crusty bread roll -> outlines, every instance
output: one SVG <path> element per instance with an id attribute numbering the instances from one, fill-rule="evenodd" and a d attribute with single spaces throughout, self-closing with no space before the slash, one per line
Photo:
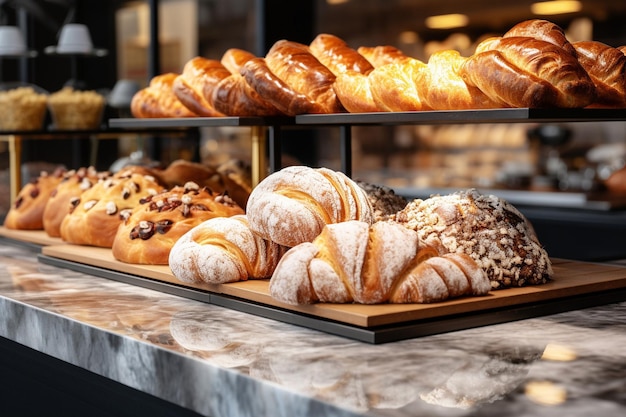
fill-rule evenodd
<path id="1" fill-rule="evenodd" d="M 112 251 L 114 258 L 122 262 L 138 264 L 167 265 L 170 251 L 175 242 L 186 232 L 206 220 L 217 217 L 228 217 L 239 214 L 244 214 L 244 210 L 226 195 L 216 193 L 207 188 L 202 188 L 195 183 L 190 182 L 182 186 L 177 186 L 158 194 L 145 197 L 132 211 L 123 213 L 123 220 L 117 231 L 112 244 Z"/>
<path id="2" fill-rule="evenodd" d="M 61 225 L 61 238 L 69 243 L 111 248 L 118 228 L 122 222 L 126 211 L 130 212 L 146 197 L 162 192 L 165 188 L 152 175 L 145 175 L 133 170 L 126 170 L 116 174 L 97 183 L 72 201 L 72 207 L 69 213 L 65 216 Z"/>
<path id="3" fill-rule="evenodd" d="M 242 75 L 251 88 L 280 111 L 286 115 L 291 116 L 310 113 L 311 114 L 324 113 L 325 109 L 322 105 L 311 98 L 306 94 L 295 90 L 270 70 L 264 58 L 253 58 L 245 63 L 240 71 Z"/>
<path id="4" fill-rule="evenodd" d="M 504 37 L 488 39 L 477 47 L 477 52 L 468 58 L 459 69 L 459 73 L 467 84 L 478 88 L 494 101 L 503 103 L 509 107 L 548 108 L 583 108 L 595 100 L 595 86 L 577 58 L 562 48 L 544 40 L 528 37 Z"/>
<path id="5" fill-rule="evenodd" d="M 317 35 L 309 46 L 311 52 L 317 59 L 337 76 L 348 71 L 366 74 L 370 72 L 374 69 L 373 65 L 362 55 L 352 48 L 342 39 L 334 35 L 325 33 Z"/>
<path id="6" fill-rule="evenodd" d="M 148 86 L 136 92 L 131 101 L 131 112 L 134 117 L 139 118 L 174 118 L 193 117 L 197 115 L 180 102 L 178 98 L 174 93 L 173 88 L 174 82 L 179 74 L 173 73 L 163 73 L 152 78 Z"/>
<path id="7" fill-rule="evenodd" d="M 504 107 L 502 100 L 493 100 L 477 87 L 466 82 L 460 71 L 467 59 L 455 50 L 442 50 L 431 54 L 425 69 L 416 72 L 416 86 L 419 97 L 430 109 L 442 110 L 484 109 Z"/>
<path id="8" fill-rule="evenodd" d="M 469 256 L 462 254 L 448 254 L 440 256 L 437 250 L 422 243 L 415 232 L 393 222 L 377 222 L 372 225 L 358 221 L 348 221 L 326 226 L 322 232 L 312 243 L 306 242 L 292 248 L 283 256 L 270 280 L 270 293 L 273 298 L 288 304 L 305 304 L 319 302 L 375 304 L 384 303 L 430 303 L 467 295 L 485 295 L 490 289 L 490 283 L 484 271 Z"/>
<path id="9" fill-rule="evenodd" d="M 44 171 L 35 179 L 21 188 L 13 203 L 10 207 L 4 220 L 4 225 L 7 229 L 24 230 L 43 230 L 43 215 L 47 202 L 57 185 L 61 182 L 66 171 L 64 168 L 60 168 L 51 173 Z"/>
<path id="10" fill-rule="evenodd" d="M 94 184 L 111 174 L 108 172 L 100 172 L 91 166 L 89 167 L 82 167 L 76 170 L 72 170 L 65 173 L 61 181 L 52 192 L 45 206 L 43 214 L 43 228 L 50 237 L 61 237 L 60 229 L 63 219 L 70 210 L 71 206 L 71 201 L 79 197 L 85 191 L 91 188 Z"/>
<path id="11" fill-rule="evenodd" d="M 251 192 L 246 209 L 250 228 L 264 238 L 285 246 L 291 247 L 306 241 L 312 241 L 322 230 L 326 224 L 354 220 L 361 220 L 367 223 L 372 223 L 374 218 L 373 209 L 365 191 L 343 173 L 325 168 L 314 168 L 303 166 L 290 166 L 271 174 L 260 182 Z"/>
<path id="12" fill-rule="evenodd" d="M 183 71 L 173 82 L 172 88 L 175 95 L 184 106 L 194 113 L 200 116 L 211 117 L 220 117 L 225 115 L 214 109 L 208 98 L 212 96 L 215 86 L 223 79 L 231 74 L 219 61 L 197 56 L 187 61 L 184 66 Z"/>
<path id="13" fill-rule="evenodd" d="M 273 44 L 265 57 L 265 61 L 272 72 L 294 90 L 309 97 L 323 107 L 325 113 L 334 113 L 345 112 L 332 87 L 336 76 L 312 54 L 308 46 L 300 43 L 286 40 L 280 40 Z"/>
<path id="14" fill-rule="evenodd" d="M 471 189 L 447 195 L 437 195 L 424 200 L 420 199 L 413 200 L 401 211 L 397 213 L 394 219 L 405 226 L 416 231 L 422 240 L 431 245 L 438 247 L 441 252 L 464 253 L 473 258 L 487 273 L 493 289 L 507 288 L 546 283 L 552 278 L 553 272 L 550 260 L 547 253 L 540 243 L 531 223 L 512 204 L 494 195 L 484 195 Z"/>
<path id="15" fill-rule="evenodd" d="M 271 276 L 279 260 L 283 255 L 286 249 L 278 244 L 265 240 L 250 230 L 246 215 L 236 215 L 231 217 L 224 217 L 207 220 L 196 226 L 183 235 L 172 247 L 169 257 L 169 266 L 174 276 L 181 282 L 219 284 L 250 279 L 267 278 Z"/>
<path id="16" fill-rule="evenodd" d="M 590 104 L 590 107 L 626 107 L 626 55 L 618 49 L 598 41 L 580 41 L 573 44 L 578 56 L 578 60 L 582 66 L 590 76 L 596 88 L 596 92 L 595 101 Z"/>

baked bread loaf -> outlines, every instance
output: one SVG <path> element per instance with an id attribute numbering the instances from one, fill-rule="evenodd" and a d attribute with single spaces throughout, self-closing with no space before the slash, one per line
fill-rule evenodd
<path id="1" fill-rule="evenodd" d="M 265 57 L 265 61 L 272 72 L 285 83 L 297 92 L 306 95 L 321 106 L 324 113 L 337 113 L 345 111 L 332 87 L 336 76 L 312 54 L 308 46 L 300 43 L 284 40 L 278 40 L 270 49 Z"/>
<path id="2" fill-rule="evenodd" d="M 51 173 L 45 171 L 41 172 L 39 176 L 29 183 L 24 185 L 19 191 L 4 220 L 4 225 L 7 229 L 22 230 L 43 230 L 43 215 L 47 202 L 57 185 L 61 182 L 66 171 L 66 168 L 60 168 Z"/>
<path id="3" fill-rule="evenodd" d="M 510 203 L 494 195 L 484 195 L 472 189 L 441 196 L 437 195 L 424 200 L 420 199 L 413 200 L 401 211 L 394 216 L 394 220 L 417 232 L 420 238 L 428 244 L 438 247 L 441 252 L 463 253 L 472 257 L 487 274 L 494 289 L 540 284 L 550 281 L 553 275 L 551 263 L 547 253 L 540 243 L 531 223 Z"/>
<path id="4" fill-rule="evenodd" d="M 122 262 L 138 264 L 167 265 L 170 251 L 175 242 L 186 232 L 206 220 L 217 217 L 228 217 L 239 214 L 244 214 L 244 210 L 225 194 L 218 194 L 207 188 L 202 188 L 196 183 L 190 182 L 182 186 L 177 186 L 155 195 L 150 195 L 142 199 L 139 205 L 129 212 L 122 212 L 123 220 L 117 231 L 112 244 L 112 251 L 114 258 Z"/>
<path id="5" fill-rule="evenodd" d="M 466 65 L 468 58 L 461 56 L 457 50 L 443 50 L 433 53 L 430 57 L 426 66 L 423 70 L 416 72 L 416 87 L 419 98 L 431 109 L 438 110 L 484 109 L 506 107 L 505 102 L 501 100 L 495 100 L 489 97 L 475 85 L 468 83 L 461 70 Z M 491 83 L 490 77 L 484 82 Z"/>
<path id="6" fill-rule="evenodd" d="M 196 226 L 183 235 L 172 247 L 169 257 L 169 266 L 174 276 L 181 282 L 219 284 L 261 278 L 269 278 L 286 249 L 275 243 L 265 240 L 250 230 L 246 215 L 234 215 L 236 216 L 210 219 Z"/>
<path id="7" fill-rule="evenodd" d="M 72 206 L 68 214 L 64 217 L 61 227 L 61 238 L 69 243 L 111 248 L 118 228 L 124 219 L 124 213 L 132 211 L 143 199 L 161 192 L 166 189 L 154 177 L 129 170 L 120 172 L 96 184 L 71 202 Z"/>
<path id="8" fill-rule="evenodd" d="M 371 224 L 374 219 L 373 208 L 364 190 L 343 173 L 325 168 L 313 168 L 305 166 L 290 166 L 271 174 L 264 179 L 253 189 L 248 201 L 246 211 L 251 230 L 265 239 L 275 242 L 283 246 L 291 247 L 303 242 L 312 241 L 322 230 L 326 224 L 335 223 L 351 220 L 360 220 Z"/>
<path id="9" fill-rule="evenodd" d="M 43 216 L 43 228 L 50 237 L 61 237 L 60 227 L 64 217 L 70 210 L 72 201 L 77 198 L 85 191 L 89 189 L 98 182 L 109 176 L 110 172 L 100 172 L 91 166 L 89 167 L 84 167 L 66 172 L 60 182 L 51 193 L 45 205 Z"/>
<path id="10" fill-rule="evenodd" d="M 423 244 L 418 237 L 417 233 L 393 222 L 377 222 L 372 225 L 358 221 L 349 221 L 326 226 L 320 235 L 312 242 L 305 242 L 291 249 L 283 256 L 270 280 L 270 293 L 273 298 L 288 304 L 308 304 L 318 302 L 376 304 L 385 303 L 431 303 L 467 295 L 483 295 L 489 292 L 490 284 L 485 272 L 466 254 L 447 254 L 440 256 L 436 249 Z"/>
<path id="11" fill-rule="evenodd" d="M 595 86 L 596 92 L 595 101 L 590 104 L 589 107 L 615 107 L 619 108 L 626 107 L 626 55 L 618 49 L 598 41 L 580 41 L 573 44 L 578 56 L 578 61 L 590 76 Z"/>
<path id="12" fill-rule="evenodd" d="M 362 55 L 352 48 L 342 39 L 334 35 L 324 33 L 316 36 L 309 46 L 311 53 L 336 76 L 349 71 L 358 73 L 367 74 L 374 69 L 373 65 Z"/>
<path id="13" fill-rule="evenodd" d="M 231 74 L 219 61 L 197 56 L 189 60 L 185 65 L 181 74 L 175 78 L 172 86 L 173 92 L 182 104 L 195 114 L 206 117 L 220 117 L 225 115 L 214 109 L 209 100 L 213 93 L 215 86 L 223 79 L 227 77 Z"/>
<path id="14" fill-rule="evenodd" d="M 178 97 L 174 94 L 173 85 L 175 80 L 179 74 L 173 73 L 165 73 L 152 78 L 148 86 L 136 92 L 131 101 L 131 112 L 134 117 L 139 118 L 173 118 L 192 117 L 198 116 L 179 101 Z"/>
<path id="15" fill-rule="evenodd" d="M 494 101 L 510 107 L 547 108 L 582 108 L 592 103 L 595 98 L 595 87 L 589 76 L 576 57 L 563 48 L 546 41 L 530 37 L 504 37 L 488 39 L 477 46 L 476 52 L 465 61 L 458 71 L 468 85 L 476 87 Z"/>

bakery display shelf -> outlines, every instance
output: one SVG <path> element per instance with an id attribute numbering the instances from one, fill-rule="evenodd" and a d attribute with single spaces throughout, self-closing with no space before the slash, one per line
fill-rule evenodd
<path id="1" fill-rule="evenodd" d="M 165 128 L 188 127 L 213 127 L 236 126 L 248 127 L 257 126 L 267 126 L 290 125 L 294 125 L 294 118 L 288 117 L 191 117 L 187 118 L 115 118 L 109 119 L 108 123 L 110 128 L 133 129 L 148 129 Z"/>
<path id="2" fill-rule="evenodd" d="M 42 246 L 53 245 L 57 245 L 63 243 L 60 238 L 51 237 L 43 230 L 21 230 L 9 229 L 3 226 L 0 226 L 0 238 L 6 243 L 27 248 L 40 253 Z"/>
<path id="3" fill-rule="evenodd" d="M 509 123 L 532 122 L 542 123 L 553 122 L 613 121 L 626 121 L 626 108 L 608 109 L 565 109 L 559 108 L 545 109 L 523 108 L 504 108 L 500 109 L 458 110 L 448 110 L 397 112 L 354 113 L 320 114 L 309 114 L 295 116 L 296 125 L 371 125 L 375 124 L 382 125 L 432 124 L 469 123 Z"/>
<path id="4" fill-rule="evenodd" d="M 110 249 L 63 244 L 43 247 L 38 257 L 39 262 L 110 279 L 265 317 L 373 344 L 384 343 L 526 318 L 541 316 L 574 309 L 626 300 L 626 268 L 620 266 L 554 259 L 555 281 L 543 285 L 494 291 L 483 297 L 466 297 L 433 304 L 386 304 L 372 305 L 323 303 L 293 306 L 278 302 L 269 295 L 269 280 L 251 280 L 227 284 L 189 284 L 178 281 L 166 265 L 143 265 L 122 263 L 114 259 Z"/>

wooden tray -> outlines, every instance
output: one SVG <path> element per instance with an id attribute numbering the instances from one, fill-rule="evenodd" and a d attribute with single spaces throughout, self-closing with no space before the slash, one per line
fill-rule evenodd
<path id="1" fill-rule="evenodd" d="M 76 269 L 107 278 L 120 280 L 192 298 L 335 333 L 369 342 L 389 341 L 444 331 L 548 314 L 591 305 L 603 304 L 626 299 L 626 268 L 620 266 L 554 259 L 553 264 L 555 275 L 554 281 L 543 285 L 494 291 L 484 297 L 467 297 L 434 304 L 391 304 L 371 305 L 322 303 L 313 305 L 291 306 L 276 301 L 269 294 L 269 280 L 251 280 L 242 282 L 218 285 L 182 283 L 174 277 L 168 266 L 128 264 L 115 260 L 110 249 L 63 244 L 43 247 L 40 257 L 41 261 L 72 269 Z"/>
<path id="2" fill-rule="evenodd" d="M 37 245 L 39 246 L 56 245 L 64 243 L 61 238 L 50 237 L 44 230 L 18 230 L 8 229 L 4 226 L 0 226 L 0 236 L 15 241 L 16 243 Z"/>

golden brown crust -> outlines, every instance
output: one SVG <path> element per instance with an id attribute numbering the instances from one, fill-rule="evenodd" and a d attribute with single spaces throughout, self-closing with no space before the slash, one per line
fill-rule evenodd
<path id="1" fill-rule="evenodd" d="M 211 188 L 213 192 L 218 193 L 224 192 L 225 188 L 223 181 L 215 168 L 196 162 L 179 159 L 171 162 L 168 166 L 161 170 L 155 170 L 153 175 L 157 177 L 162 184 L 168 189 L 178 186 L 183 186 L 188 182 L 193 182 L 197 184 L 201 187 L 207 187 Z"/>
<path id="2" fill-rule="evenodd" d="M 569 54 L 576 57 L 577 53 L 572 45 L 568 40 L 564 31 L 561 27 L 554 23 L 543 19 L 531 19 L 517 24 L 508 30 L 502 37 L 529 37 L 545 41 L 551 43 L 564 50 Z"/>
<path id="3" fill-rule="evenodd" d="M 319 34 L 309 45 L 311 52 L 317 59 L 337 76 L 348 71 L 367 74 L 375 68 L 372 65 L 367 59 L 352 48 L 342 39 L 334 35 L 328 34 Z"/>
<path id="4" fill-rule="evenodd" d="M 83 167 L 76 170 L 68 171 L 63 177 L 61 181 L 53 191 L 45 206 L 43 214 L 43 227 L 47 234 L 52 237 L 61 237 L 60 227 L 64 217 L 71 210 L 71 201 L 76 198 L 80 197 L 82 193 L 90 188 L 100 180 L 110 175 L 110 172 L 99 172 L 92 167 Z"/>
<path id="5" fill-rule="evenodd" d="M 290 116 L 309 113 L 324 113 L 324 108 L 305 94 L 296 91 L 273 73 L 267 65 L 264 58 L 254 58 L 245 63 L 240 72 L 248 84 L 253 89 L 262 97 L 273 105 L 284 114 Z"/>
<path id="6" fill-rule="evenodd" d="M 509 37 L 497 39 L 490 39 L 487 46 L 477 48 L 479 52 L 468 58 L 460 69 L 460 73 L 467 84 L 478 88 L 495 101 L 502 101 L 512 107 L 548 108 L 552 107 L 569 108 L 580 108 L 589 105 L 595 98 L 595 87 L 589 76 L 574 56 L 552 43 L 529 37 Z"/>
<path id="7" fill-rule="evenodd" d="M 349 112 L 354 113 L 363 113 L 384 111 L 375 103 L 372 93 L 369 76 L 361 73 L 350 71 L 338 75 L 333 85 L 334 90 L 343 107 Z"/>
<path id="8" fill-rule="evenodd" d="M 208 99 L 211 95 L 218 82 L 230 75 L 230 73 L 219 61 L 208 59 L 201 57 L 194 57 L 186 63 L 181 74 L 174 80 L 172 88 L 174 93 L 181 103 L 194 113 L 200 116 L 211 117 L 220 117 L 224 115 L 213 108 Z"/>
<path id="9" fill-rule="evenodd" d="M 129 174 L 124 172 L 102 180 L 86 191 L 79 198 L 72 201 L 73 209 L 64 217 L 61 227 L 61 236 L 63 240 L 69 243 L 111 248 L 117 230 L 123 219 L 124 213 L 135 208 L 143 198 L 156 194 L 164 190 L 163 186 L 157 181 L 155 177 L 134 172 Z"/>
<path id="10" fill-rule="evenodd" d="M 139 264 L 167 265 L 170 251 L 175 242 L 186 232 L 206 220 L 217 217 L 227 217 L 244 213 L 243 209 L 226 195 L 216 193 L 207 188 L 201 188 L 196 184 L 191 182 L 182 186 L 178 186 L 158 194 L 144 198 L 139 205 L 132 210 L 122 222 L 117 231 L 112 244 L 112 252 L 115 259 L 128 263 Z"/>
<path id="11" fill-rule="evenodd" d="M 378 67 L 369 74 L 369 83 L 372 94 L 373 100 L 379 108 L 385 111 L 419 111 L 432 109 L 429 105 L 425 103 L 418 90 L 417 83 L 421 72 L 427 71 L 427 65 L 421 61 L 416 59 L 406 59 L 400 62 L 392 63 Z"/>
<path id="12" fill-rule="evenodd" d="M 217 84 L 210 101 L 213 107 L 220 112 L 228 116 L 240 117 L 269 116 L 277 116 L 284 114 L 268 101 L 262 97 L 248 84 L 243 76 L 239 74 L 232 74 Z"/>
<path id="13" fill-rule="evenodd" d="M 400 62 L 410 58 L 397 48 L 389 45 L 381 45 L 373 47 L 366 46 L 362 46 L 357 49 L 357 52 L 364 56 L 375 68 L 388 64 Z"/>
<path id="14" fill-rule="evenodd" d="M 577 52 L 579 62 L 589 75 L 594 83 L 596 90 L 596 100 L 589 106 L 596 107 L 626 107 L 626 55 L 618 49 L 598 41 L 581 41 L 573 44 Z"/>
<path id="15" fill-rule="evenodd" d="M 279 40 L 271 47 L 265 58 L 267 64 L 271 71 L 293 89 L 298 92 L 306 95 L 321 105 L 326 113 L 337 113 L 345 111 L 332 87 L 336 76 L 313 55 L 307 45 L 285 40 Z"/>
<path id="16" fill-rule="evenodd" d="M 43 230 L 43 215 L 47 202 L 57 185 L 61 182 L 66 171 L 65 169 L 57 169 L 53 173 L 43 172 L 31 182 L 25 185 L 19 192 L 14 202 L 11 206 L 4 220 L 4 225 L 7 229 L 24 230 Z"/>
<path id="17" fill-rule="evenodd" d="M 133 97 L 131 101 L 131 112 L 134 117 L 139 118 L 172 118 L 193 117 L 197 115 L 183 105 L 173 92 L 173 85 L 175 80 L 179 74 L 173 73 L 165 73 L 154 77 L 148 86 L 138 91 Z"/>
<path id="18" fill-rule="evenodd" d="M 230 48 L 224 52 L 220 61 L 223 66 L 232 74 L 239 74 L 241 69 L 246 62 L 256 57 L 255 55 L 248 51 L 242 49 L 236 48 Z"/>

